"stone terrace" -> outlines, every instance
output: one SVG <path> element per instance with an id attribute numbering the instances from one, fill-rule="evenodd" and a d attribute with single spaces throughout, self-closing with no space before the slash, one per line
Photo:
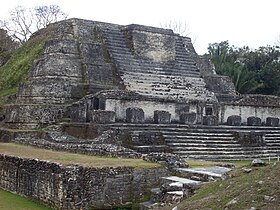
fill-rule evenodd
<path id="1" fill-rule="evenodd" d="M 142 136 L 149 133 L 161 133 L 164 140 L 161 144 L 155 145 L 152 143 L 149 145 L 143 145 L 135 144 L 134 149 L 138 150 L 139 152 L 148 153 L 152 151 L 165 150 L 167 145 L 173 153 L 180 155 L 185 158 L 189 158 L 211 160 L 238 160 L 258 158 L 263 158 L 268 159 L 269 157 L 274 158 L 280 155 L 280 127 L 242 126 L 202 126 L 198 125 L 164 124 L 159 125 L 151 124 L 147 124 L 143 125 L 139 124 L 111 124 L 110 127 L 119 130 L 125 130 L 130 132 L 137 143 L 137 138 L 143 141 Z"/>

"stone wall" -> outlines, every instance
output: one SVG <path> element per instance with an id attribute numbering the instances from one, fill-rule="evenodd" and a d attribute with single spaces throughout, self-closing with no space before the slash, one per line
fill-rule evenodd
<path id="1" fill-rule="evenodd" d="M 165 62 L 169 60 L 174 60 L 176 55 L 175 46 L 175 38 L 174 34 L 171 30 L 155 28 L 151 27 L 136 25 L 129 25 L 127 28 L 128 33 L 132 40 L 133 51 L 137 56 L 150 59 L 156 62 L 160 62 L 164 61 Z"/>
<path id="2" fill-rule="evenodd" d="M 26 159 L 0 154 L 0 187 L 4 189 L 44 203 L 53 208 L 60 209 L 85 209 L 89 207 L 96 209 L 110 209 L 125 206 L 130 206 L 144 198 L 146 192 L 152 187 L 159 183 L 160 177 L 168 175 L 167 169 L 159 168 L 141 169 L 137 170 L 130 167 L 121 167 L 111 168 L 107 167 L 101 168 L 91 168 L 74 165 L 70 165 L 66 166 L 55 163 L 33 159 Z"/>
<path id="3" fill-rule="evenodd" d="M 193 112 L 201 115 L 202 113 L 198 110 L 202 108 L 197 105 L 198 104 L 180 104 L 169 102 L 152 101 L 130 100 L 107 99 L 106 102 L 105 109 L 110 111 L 114 111 L 116 114 L 116 120 L 121 121 L 126 118 L 126 110 L 127 108 L 136 107 L 143 109 L 145 116 L 145 122 L 149 122 L 154 123 L 154 111 L 161 110 L 167 111 L 171 114 L 170 118 L 172 122 L 179 122 L 180 120 L 180 113 L 185 112 L 184 108 L 188 108 L 189 112 Z M 202 117 L 198 117 L 199 120 Z M 198 123 L 200 122 L 198 119 Z"/>
<path id="4" fill-rule="evenodd" d="M 66 109 L 64 106 L 50 105 L 44 105 L 36 104 L 38 105 L 24 104 L 17 104 L 13 105 L 10 105 L 5 108 L 5 124 L 13 128 L 21 127 L 22 128 L 34 128 L 41 127 L 59 122 L 63 117 Z"/>
<path id="5" fill-rule="evenodd" d="M 252 117 L 252 116 L 257 117 L 261 119 L 262 124 L 266 124 L 266 118 L 269 117 L 279 117 L 280 115 L 280 107 L 251 106 L 233 105 L 224 105 L 221 107 L 220 116 L 220 123 L 223 124 L 227 122 L 228 117 L 233 115 L 237 115 L 241 117 L 241 123 L 246 125 L 247 123 L 247 118 Z"/>

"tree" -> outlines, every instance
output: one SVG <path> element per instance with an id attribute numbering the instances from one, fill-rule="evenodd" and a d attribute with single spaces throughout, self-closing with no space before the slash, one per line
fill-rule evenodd
<path id="1" fill-rule="evenodd" d="M 1 27 L 5 29 L 12 38 L 22 43 L 28 40 L 32 33 L 40 29 L 45 27 L 49 24 L 61 20 L 66 19 L 67 15 L 61 11 L 60 7 L 56 5 L 51 5 L 49 6 L 40 6 L 33 8 L 29 9 L 19 6 L 13 9 L 10 13 L 10 18 L 5 20 L 1 21 Z"/>
<path id="2" fill-rule="evenodd" d="M 215 67 L 217 73 L 222 75 L 229 76 L 232 80 L 235 86 L 236 91 L 242 93 L 254 93 L 263 86 L 262 80 L 257 80 L 256 71 L 248 71 L 248 63 L 246 63 L 246 55 L 251 52 L 248 52 L 249 48 L 247 47 L 239 48 L 233 47 L 235 46 L 230 46 L 228 41 L 222 41 L 224 42 L 209 44 L 208 51 L 210 55 L 211 60 Z"/>
<path id="3" fill-rule="evenodd" d="M 0 29 L 0 67 L 6 63 L 18 46 L 18 43 L 11 39 L 11 38 L 4 29 Z"/>
<path id="4" fill-rule="evenodd" d="M 183 36 L 189 36 L 190 34 L 188 24 L 185 22 L 183 22 L 179 20 L 170 20 L 162 24 L 159 25 L 163 28 L 170 29 L 174 30 L 173 31 L 173 32 L 179 34 Z"/>
<path id="5" fill-rule="evenodd" d="M 35 21 L 37 30 L 38 30 L 45 27 L 51 23 L 57 22 L 57 21 L 66 19 L 67 17 L 67 15 L 63 12 L 61 10 L 59 6 L 57 5 L 51 5 L 49 6 L 38 6 L 34 8 L 34 15 L 36 19 Z"/>

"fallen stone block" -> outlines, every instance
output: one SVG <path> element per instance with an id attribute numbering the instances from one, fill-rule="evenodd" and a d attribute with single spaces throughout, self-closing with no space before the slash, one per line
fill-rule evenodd
<path id="1" fill-rule="evenodd" d="M 266 165 L 265 161 L 264 161 L 260 159 L 254 159 L 251 164 L 253 166 L 257 166 L 255 167 L 261 166 L 265 166 Z"/>

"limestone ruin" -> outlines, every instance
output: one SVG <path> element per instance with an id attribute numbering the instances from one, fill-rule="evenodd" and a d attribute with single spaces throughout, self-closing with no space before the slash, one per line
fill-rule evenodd
<path id="1" fill-rule="evenodd" d="M 251 95 L 240 95 L 235 92 L 233 84 L 228 77 L 217 75 L 208 58 L 197 55 L 189 38 L 175 34 L 170 30 L 139 25 L 132 25 L 124 26 L 78 19 L 70 19 L 52 25 L 54 31 L 51 37 L 46 40 L 43 52 L 39 60 L 34 63 L 25 82 L 21 85 L 14 101 L 6 107 L 4 126 L 8 128 L 19 129 L 30 129 L 46 127 L 53 125 L 61 126 L 66 139 L 76 137 L 80 139 L 91 139 L 101 135 L 104 131 L 112 129 L 116 132 L 111 144 L 119 144 L 139 152 L 164 151 L 168 150 L 181 155 L 186 158 L 223 159 L 240 159 L 258 157 L 276 156 L 280 150 L 279 136 L 280 99 L 275 96 Z M 40 137 L 25 133 L 32 142 L 40 144 Z M 17 137 L 9 137 L 16 141 L 28 141 L 26 137 L 17 133 Z M 123 139 L 125 132 L 129 137 L 130 142 Z M 45 142 L 52 138 L 44 138 Z"/>
<path id="2" fill-rule="evenodd" d="M 280 152 L 280 98 L 275 96 L 253 95 L 241 95 L 236 92 L 233 84 L 228 77 L 217 75 L 213 66 L 207 57 L 197 55 L 190 39 L 176 34 L 171 30 L 131 24 L 126 26 L 78 19 L 69 19 L 49 26 L 53 34 L 46 39 L 43 52 L 40 58 L 34 62 L 27 77 L 20 87 L 13 101 L 5 106 L 5 115 L 0 133 L 0 140 L 22 143 L 39 147 L 117 157 L 136 157 L 153 152 L 171 152 L 185 158 L 192 158 L 212 160 L 234 160 L 276 157 Z"/>

